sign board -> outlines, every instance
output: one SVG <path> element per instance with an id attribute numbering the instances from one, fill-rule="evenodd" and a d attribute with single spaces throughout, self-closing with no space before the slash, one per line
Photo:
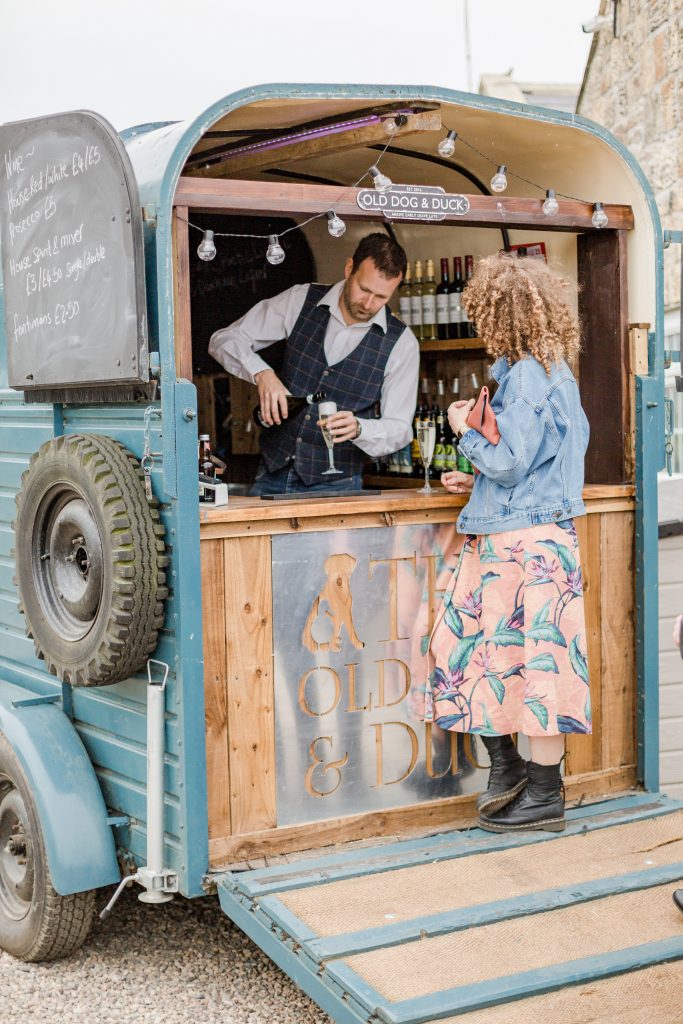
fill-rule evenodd
<path id="1" fill-rule="evenodd" d="M 137 187 L 129 158 L 114 129 L 96 114 L 79 111 L 0 126 L 0 228 L 9 386 L 26 391 L 85 386 L 106 386 L 149 382 L 142 223 Z"/>
<path id="2" fill-rule="evenodd" d="M 393 184 L 389 190 L 381 192 L 376 189 L 360 189 L 357 194 L 357 204 L 361 209 L 381 213 L 389 220 L 443 221 L 447 215 L 463 216 L 468 213 L 470 206 L 468 198 L 464 195 L 446 193 L 442 187 L 433 186 Z"/>
<path id="3" fill-rule="evenodd" d="M 280 826 L 387 809 L 485 789 L 487 773 L 477 769 L 477 760 L 486 760 L 473 737 L 442 730 L 418 719 L 427 667 L 426 646 L 436 612 L 455 565 L 460 544 L 453 523 L 344 530 L 273 536 L 272 551 L 277 817 Z"/>

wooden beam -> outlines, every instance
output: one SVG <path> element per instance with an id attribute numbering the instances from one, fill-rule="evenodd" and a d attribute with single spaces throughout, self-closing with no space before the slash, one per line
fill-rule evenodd
<path id="1" fill-rule="evenodd" d="M 245 213 L 267 216 L 282 214 L 307 216 L 334 208 L 343 219 L 378 220 L 377 212 L 360 209 L 355 200 L 359 189 L 303 183 L 270 182 L 184 176 L 180 178 L 174 200 L 174 204 L 202 210 L 217 210 L 223 213 Z M 592 225 L 592 204 L 572 200 L 561 200 L 560 212 L 550 219 L 542 213 L 543 198 L 536 199 L 516 197 L 469 195 L 470 209 L 466 215 L 447 213 L 441 224 L 466 224 L 484 227 L 534 228 L 550 231 L 578 231 L 601 235 Z M 615 229 L 628 230 L 634 227 L 632 207 L 623 205 L 604 205 L 609 221 L 609 234 Z"/>
<path id="2" fill-rule="evenodd" d="M 298 132 L 291 141 L 274 140 L 268 148 L 254 148 L 231 155 L 228 151 L 219 160 L 214 156 L 207 159 L 207 166 L 194 165 L 193 174 L 204 177 L 220 177 L 225 174 L 244 173 L 292 162 L 327 156 L 350 149 L 364 148 L 388 141 L 383 122 L 377 122 L 372 124 L 303 140 Z M 406 114 L 407 123 L 396 130 L 392 138 L 401 138 L 425 131 L 438 132 L 443 129 L 439 111 Z M 193 156 L 193 162 L 200 157 L 201 152 Z"/>
<path id="3" fill-rule="evenodd" d="M 174 313 L 176 368 L 177 376 L 192 381 L 191 301 L 190 296 L 188 209 L 181 207 L 175 207 L 173 219 L 174 290 Z"/>

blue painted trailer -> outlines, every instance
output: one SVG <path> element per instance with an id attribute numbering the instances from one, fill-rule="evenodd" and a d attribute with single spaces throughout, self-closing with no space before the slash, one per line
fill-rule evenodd
<path id="1" fill-rule="evenodd" d="M 61 900 L 135 878 L 151 901 L 217 892 L 225 912 L 337 1021 L 408 1022 L 439 1019 L 683 957 L 683 936 L 673 920 L 657 937 L 594 944 L 591 954 L 486 971 L 477 982 L 445 968 L 421 985 L 414 976 L 392 991 L 378 981 L 384 969 L 402 972 L 433 941 L 434 957 L 458 955 L 458 934 L 543 913 L 543 921 L 595 900 L 614 901 L 628 913 L 634 896 L 652 888 L 658 894 L 681 874 L 682 853 L 667 831 L 671 854 L 665 863 L 633 863 L 642 823 L 671 830 L 682 815 L 678 806 L 658 795 L 657 560 L 656 474 L 664 459 L 662 231 L 652 191 L 631 154 L 603 128 L 575 116 L 442 89 L 414 86 L 272 85 L 243 90 L 222 99 L 192 121 L 137 126 L 112 139 L 122 183 L 127 181 L 133 274 L 137 281 L 137 353 L 146 370 L 123 380 L 118 400 L 97 375 L 69 378 L 60 392 L 52 380 L 28 400 L 35 370 L 17 378 L 19 337 L 10 338 L 10 318 L 0 319 L 0 395 L 0 729 L 9 751 L 0 766 L 0 893 L 18 877 L 25 903 L 9 903 L 18 918 L 33 898 L 19 869 L 22 814 L 41 832 L 48 883 Z M 177 207 L 236 212 L 217 196 L 188 202 L 194 171 L 205 186 L 222 175 L 201 177 L 203 153 L 209 167 L 217 140 L 249 133 L 276 144 L 294 124 L 328 125 L 361 110 L 415 107 L 440 112 L 444 128 L 456 128 L 525 176 L 514 180 L 532 227 L 539 195 L 524 179 L 540 177 L 559 192 L 632 208 L 634 229 L 621 231 L 629 251 L 629 321 L 651 325 L 645 363 L 635 376 L 635 584 L 637 663 L 637 792 L 571 811 L 569 832 L 551 845 L 598 837 L 607 829 L 631 829 L 633 840 L 623 870 L 561 881 L 545 890 L 510 894 L 493 882 L 491 898 L 428 913 L 379 906 L 366 922 L 323 929 L 300 893 L 325 906 L 332 921 L 352 884 L 384 881 L 431 864 L 467 865 L 468 858 L 499 858 L 506 850 L 539 852 L 548 835 L 502 838 L 471 829 L 356 848 L 349 843 L 315 859 L 255 870 L 228 870 L 210 856 L 197 466 L 197 391 L 181 349 Z M 27 632 L 17 592 L 15 560 L 27 510 L 17 519 L 16 500 L 31 459 L 45 446 L 81 437 L 115 440 L 141 463 L 163 531 L 166 598 L 155 646 L 132 675 L 95 688 L 62 670 L 50 673 Z M 306 167 L 310 180 L 353 182 L 372 157 L 349 150 L 332 162 L 319 150 Z M 432 138 L 412 151 L 424 184 L 440 183 L 443 167 L 431 171 Z M 502 202 L 477 223 L 521 227 Z M 154 776 L 163 796 L 152 811 L 147 790 Z M 401 174 L 399 153 L 382 156 L 395 179 Z M 3 309 L 13 270 L 4 252 Z M 2 798 L 16 801 L 3 829 Z M 148 826 L 154 814 L 158 824 L 153 857 Z M 485 193 L 478 174 L 461 167 L 463 175 Z M 400 951 L 402 967 L 391 967 L 390 950 Z M 152 704 L 157 710 L 156 735 L 150 725 Z M 90 380 L 101 392 L 80 391 Z M 258 170 L 243 175 L 262 182 Z"/>

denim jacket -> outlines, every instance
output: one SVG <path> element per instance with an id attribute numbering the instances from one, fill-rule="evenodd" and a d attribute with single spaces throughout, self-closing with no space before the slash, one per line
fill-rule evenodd
<path id="1" fill-rule="evenodd" d="M 481 473 L 476 477 L 470 499 L 457 520 L 457 532 L 472 534 L 496 533 L 559 521 L 585 513 L 582 497 L 584 478 L 584 459 L 589 437 L 589 424 L 581 406 L 578 385 L 564 360 L 554 365 L 549 376 L 536 358 L 527 357 L 511 365 L 502 357 L 494 363 L 490 373 L 500 386 L 490 404 L 496 416 L 501 437 L 498 445 L 493 445 L 474 429 L 466 430 L 459 443 L 460 450 Z"/>

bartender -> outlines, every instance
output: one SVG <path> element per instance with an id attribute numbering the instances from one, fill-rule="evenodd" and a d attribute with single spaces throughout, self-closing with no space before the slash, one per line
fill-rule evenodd
<path id="1" fill-rule="evenodd" d="M 208 352 L 230 373 L 257 385 L 262 420 L 266 426 L 261 433 L 261 460 L 251 495 L 299 492 L 333 491 L 340 493 L 361 488 L 363 464 L 401 449 L 411 441 L 419 371 L 419 346 L 414 334 L 386 307 L 406 272 L 407 260 L 403 248 L 382 232 L 365 236 L 345 265 L 344 279 L 333 285 L 300 284 L 257 304 L 235 323 L 212 334 Z M 326 421 L 335 443 L 334 462 L 343 475 L 328 483 L 323 473 L 328 467 L 328 455 L 314 405 L 289 418 L 287 396 L 305 396 L 320 392 L 339 409 Z M 258 353 L 273 343 L 285 339 L 286 343 L 281 374 L 277 375 Z M 380 415 L 374 416 L 378 402 Z"/>

